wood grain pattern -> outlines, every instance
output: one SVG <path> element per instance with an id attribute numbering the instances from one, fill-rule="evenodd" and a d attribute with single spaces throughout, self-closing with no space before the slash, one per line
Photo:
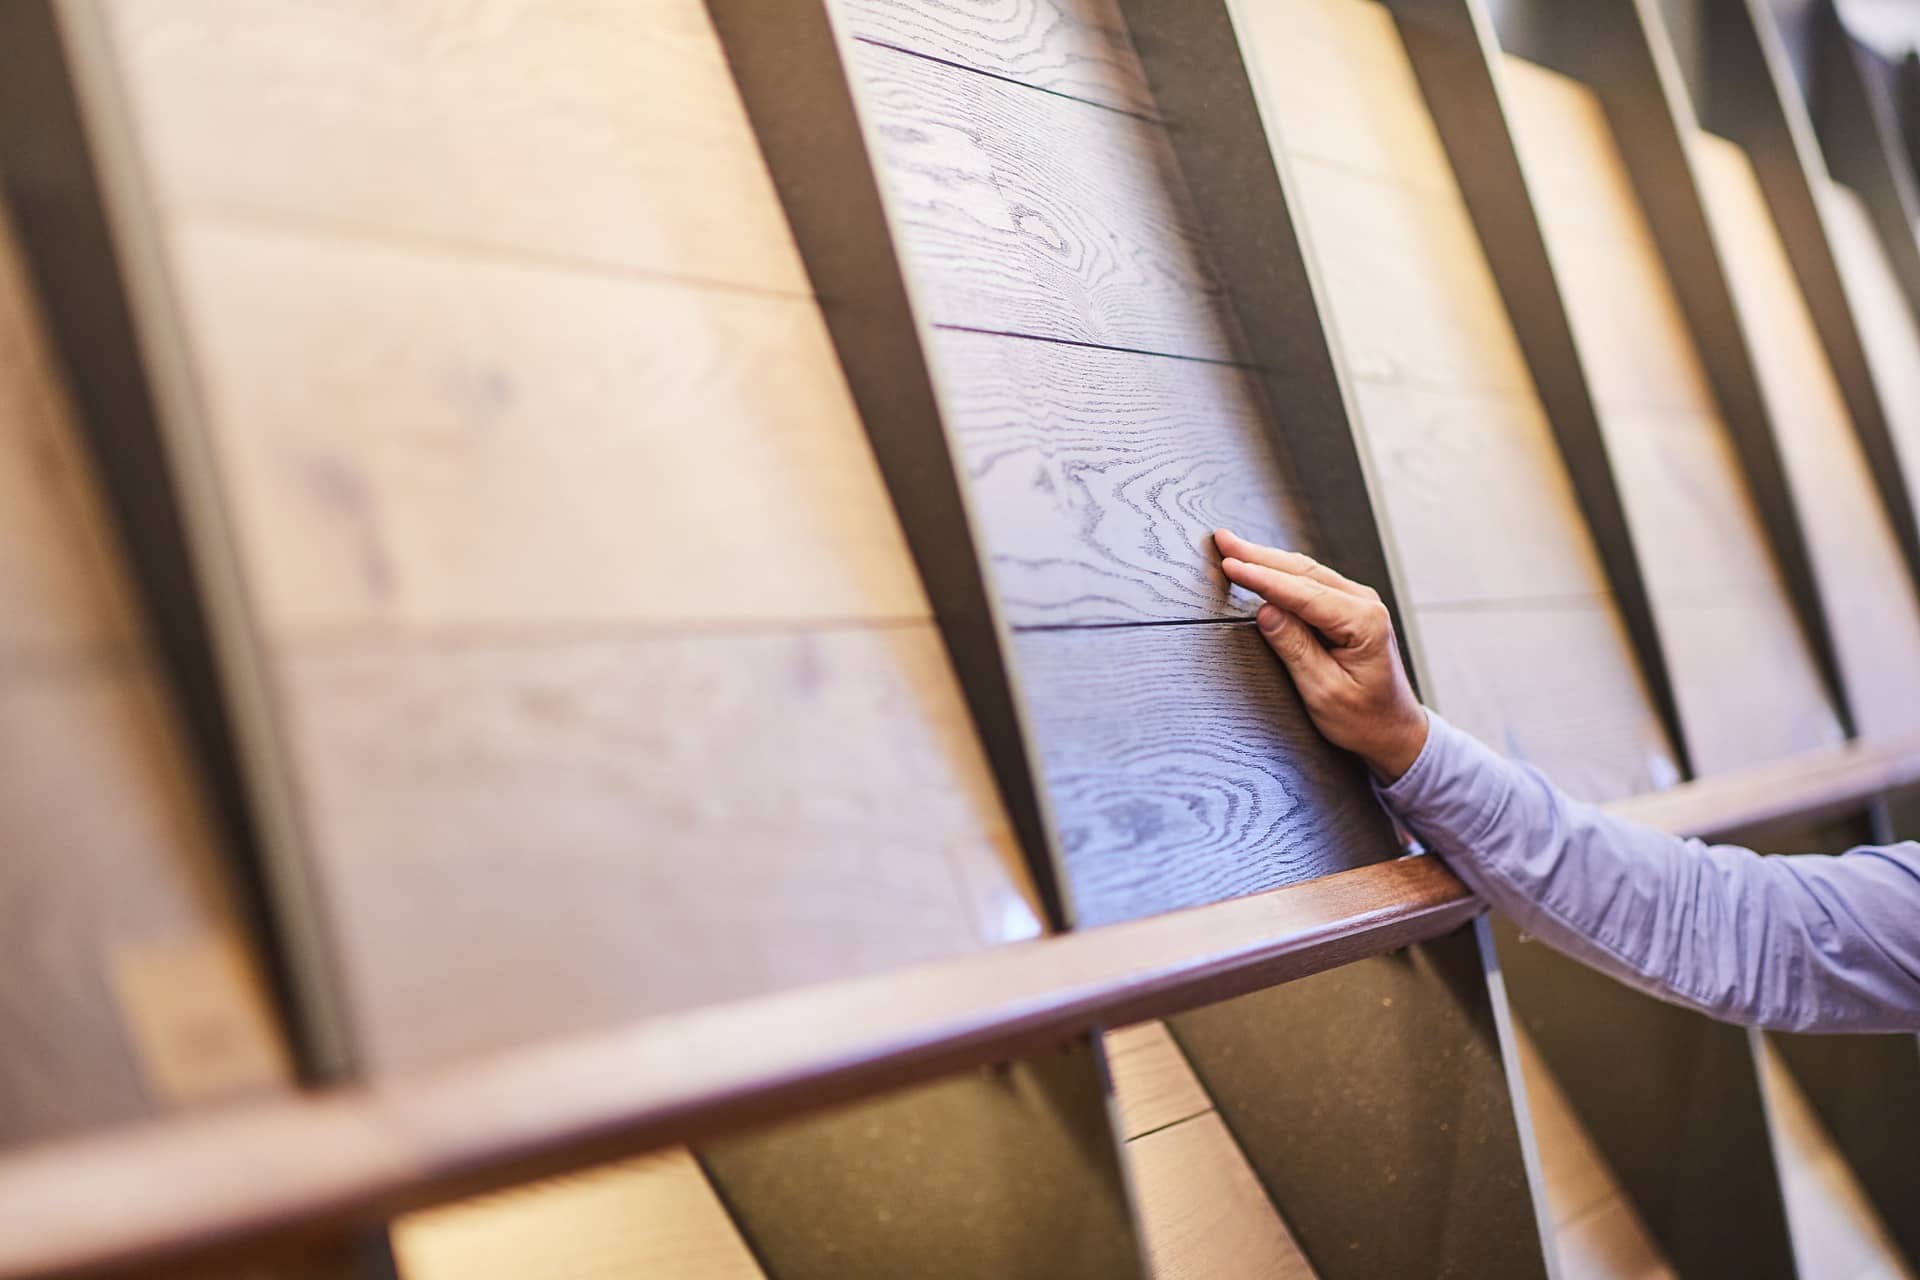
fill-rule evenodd
<path id="1" fill-rule="evenodd" d="M 1536 183 L 1539 212 L 1600 410 L 1602 426 L 1650 589 L 1694 766 L 1703 774 L 1837 741 L 1840 726 L 1823 693 L 1807 640 L 1796 624 L 1733 453 L 1663 268 L 1642 234 L 1643 221 L 1628 189 L 1579 188 L 1549 180 Z M 1578 158 L 1598 171 L 1619 166 L 1617 147 L 1589 89 L 1507 57 L 1516 139 L 1530 173 Z"/>
<path id="2" fill-rule="evenodd" d="M 1829 237 L 1849 300 L 1855 312 L 1871 370 L 1910 491 L 1920 493 L 1920 321 L 1909 306 L 1892 263 L 1878 238 L 1870 216 L 1858 193 L 1838 183 L 1824 182 L 1818 187 Z"/>
<path id="3" fill-rule="evenodd" d="M 1802 1090 L 1765 1037 L 1755 1037 L 1755 1050 L 1767 1099 L 1774 1141 L 1780 1150 L 1783 1194 L 1793 1231 L 1795 1256 L 1803 1280 L 1893 1280 L 1914 1275 Z"/>
<path id="4" fill-rule="evenodd" d="M 1027 685 L 1034 732 L 1051 792 L 1079 925 L 1090 926 L 1272 888 L 1396 854 L 1395 840 L 1356 761 L 1326 752 L 1266 644 L 1249 624 L 1024 632 L 1014 643 Z"/>
<path id="5" fill-rule="evenodd" d="M 1312 1280 L 1315 1274 L 1219 1115 L 1211 1112 L 1135 1139 L 1128 1150 L 1153 1277 L 1157 1280 Z"/>
<path id="6" fill-rule="evenodd" d="M 708 620 L 735 617 L 742 602 L 722 566 L 752 566 L 752 611 L 763 620 L 926 617 L 927 605 L 814 304 L 422 249 L 195 219 L 174 237 L 184 305 L 208 395 L 211 434 L 263 619 L 272 632 Z M 723 483 L 685 484 L 691 475 L 724 477 Z"/>
<path id="7" fill-rule="evenodd" d="M 882 47 L 858 45 L 851 70 L 859 81 L 883 183 L 889 192 L 905 256 L 928 320 L 943 324 L 1209 359 L 1235 359 L 1233 331 L 1163 129 L 1156 124 Z"/>
<path id="8" fill-rule="evenodd" d="M 606 0 L 560 6 L 517 0 L 477 8 L 461 0 L 440 0 L 399 9 L 370 0 L 322 6 L 226 0 L 184 7 L 149 0 L 111 0 L 107 7 L 153 181 L 163 204 L 331 223 L 793 293 L 806 293 L 804 274 L 700 0 L 659 0 L 641 6 Z"/>
<path id="9" fill-rule="evenodd" d="M 1120 1114 L 1120 1135 L 1127 1140 L 1192 1119 L 1213 1107 L 1162 1022 L 1148 1022 L 1107 1032 L 1102 1040 Z"/>
<path id="10" fill-rule="evenodd" d="M 1707 205 L 1736 268 L 1730 273 L 1818 579 L 1859 732 L 1898 733 L 1920 728 L 1920 603 L 1834 375 L 1747 153 L 1729 141 L 1701 134 L 1696 147 Z"/>
<path id="11" fill-rule="evenodd" d="M 1115 0 L 963 0 L 929 5 L 908 0 L 844 0 L 840 7 L 848 31 L 859 38 L 934 56 L 1054 93 L 1138 114 L 1152 115 L 1156 109 Z"/>
<path id="12" fill-rule="evenodd" d="M 403 1280 L 481 1280 L 538 1275 L 556 1280 L 588 1280 L 594 1277 L 655 1275 L 710 1280 L 759 1280 L 763 1275 L 691 1155 L 683 1148 L 672 1149 L 407 1216 L 393 1224 L 394 1253 Z"/>
<path id="13" fill-rule="evenodd" d="M 1221 575 L 1210 533 L 1222 526 L 1279 546 L 1312 546 L 1314 539 L 1304 505 L 1270 430 L 1266 403 L 1252 375 L 1238 368 L 949 330 L 934 345 L 951 421 L 1006 616 L 1013 626 L 1104 623 L 1249 616 L 1257 602 Z"/>
<path id="14" fill-rule="evenodd" d="M 756 634 L 745 631 L 568 642 L 435 644 L 304 652 L 283 667 L 298 759 L 308 784 L 311 835 L 328 880 L 369 1062 L 378 1069 L 447 1058 L 698 1004 L 949 956 L 1039 931 L 1030 891 L 931 625 L 895 629 Z"/>
<path id="15" fill-rule="evenodd" d="M 179 1089 L 172 1062 L 151 1056 L 180 1021 L 164 1010 L 115 1004 L 115 966 L 134 950 L 192 943 L 237 944 L 236 927 L 178 725 L 134 619 L 128 586 L 39 322 L 20 251 L 0 218 L 0 845 L 0 928 L 9 978 L 0 989 L 0 1144 L 42 1138 L 174 1108 L 198 1092 L 215 1097 L 256 1087 L 258 1075 Z M 260 991 L 243 984 L 209 1010 L 244 1040 L 235 1052 L 265 1066 L 268 1085 L 286 1081 L 285 1062 Z"/>

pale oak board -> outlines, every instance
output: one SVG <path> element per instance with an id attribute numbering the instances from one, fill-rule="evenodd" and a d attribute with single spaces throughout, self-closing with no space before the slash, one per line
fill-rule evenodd
<path id="1" fill-rule="evenodd" d="M 931 624 L 889 628 L 767 633 L 728 627 L 705 633 L 616 638 L 360 646 L 295 653 L 281 662 L 297 763 L 307 786 L 312 843 L 331 892 L 369 1063 L 381 1069 L 463 1055 L 676 1009 L 961 954 L 1039 932 L 1030 890 Z"/>
<path id="2" fill-rule="evenodd" d="M 1096 925 L 1268 889 L 1393 856 L 1396 842 L 1356 760 L 1326 751 L 1266 643 L 1249 623 L 1022 632 L 1014 642 L 1028 690 L 1035 739 L 1050 789 L 1079 924 Z"/>
<path id="3" fill-rule="evenodd" d="M 864 104 L 877 167 L 897 218 L 896 233 L 926 319 L 934 323 L 1209 359 L 1236 359 L 1232 325 L 1163 128 L 1157 124 L 884 47 L 859 44 L 849 69 Z"/>
<path id="4" fill-rule="evenodd" d="M 1145 1242 L 1154 1280 L 1312 1280 L 1315 1274 L 1219 1115 L 1211 1112 L 1134 1139 L 1127 1152 L 1140 1209 Z"/>
<path id="5" fill-rule="evenodd" d="M 1857 317 L 1862 340 L 1910 492 L 1920 491 L 1920 326 L 1860 196 L 1849 187 L 1824 181 L 1819 188 L 1829 236 L 1847 295 Z"/>
<path id="6" fill-rule="evenodd" d="M 1912 1280 L 1913 1274 L 1842 1155 L 1793 1076 L 1764 1036 L 1755 1036 L 1754 1041 L 1775 1142 L 1780 1149 L 1783 1190 L 1788 1216 L 1793 1228 L 1794 1251 L 1802 1280 Z"/>
<path id="7" fill-rule="evenodd" d="M 937 57 L 1050 92 L 1137 114 L 1153 116 L 1156 107 L 1115 0 L 966 0 L 931 4 L 913 0 L 844 0 L 840 7 L 847 30 L 858 38 Z"/>
<path id="8" fill-rule="evenodd" d="M 391 1232 L 401 1280 L 611 1280 L 615 1277 L 659 1277 L 666 1280 L 760 1280 L 764 1276 L 690 1153 L 683 1148 L 670 1149 L 409 1215 L 396 1221 Z"/>
<path id="9" fill-rule="evenodd" d="M 262 621 L 276 636 L 315 631 L 717 620 L 747 612 L 758 621 L 925 617 L 928 608 L 814 302 L 706 289 L 423 247 L 192 217 L 172 235 L 183 303 L 209 406 L 210 430 Z"/>
<path id="10" fill-rule="evenodd" d="M 705 11 L 699 0 L 598 0 L 560 5 L 510 0 L 479 7 L 457 0 L 393 6 L 370 0 L 328 5 L 225 0 L 182 6 L 154 0 L 108 0 L 107 11 L 157 198 L 165 207 L 228 210 L 456 241 L 503 250 L 798 294 L 807 293 L 804 274 Z"/>
<path id="11" fill-rule="evenodd" d="M 1108 1031 L 1102 1038 L 1120 1117 L 1119 1132 L 1129 1142 L 1145 1134 L 1192 1119 L 1212 1109 L 1212 1104 L 1162 1022 L 1154 1021 Z"/>
<path id="12" fill-rule="evenodd" d="M 1105 623 L 1250 616 L 1258 601 L 1225 581 L 1210 535 L 1219 526 L 1269 544 L 1305 548 L 1315 542 L 1304 501 L 1270 432 L 1266 402 L 1255 377 L 1240 368 L 965 332 L 938 332 L 933 347 L 948 402 L 948 420 L 966 470 L 985 551 L 992 560 L 1003 612 L 1013 626 Z"/>
<path id="13" fill-rule="evenodd" d="M 1762 390 L 1769 400 L 1776 435 L 1810 549 L 1858 729 L 1864 733 L 1900 733 L 1920 728 L 1920 603 L 1884 506 L 1877 499 L 1867 460 L 1747 153 L 1731 142 L 1702 133 L 1695 147 L 1707 205 L 1734 265 L 1729 277 L 1754 351 Z"/>
<path id="14" fill-rule="evenodd" d="M 1495 69 L 1505 91 L 1511 131 L 1535 204 L 1551 206 L 1566 224 L 1583 232 L 1651 244 L 1651 231 L 1639 208 L 1631 178 L 1618 146 L 1595 147 L 1594 138 L 1610 136 L 1611 126 L 1598 96 L 1581 81 L 1520 57 L 1502 56 Z"/>

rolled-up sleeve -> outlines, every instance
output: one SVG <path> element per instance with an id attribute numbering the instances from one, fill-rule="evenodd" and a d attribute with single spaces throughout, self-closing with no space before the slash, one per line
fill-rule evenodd
<path id="1" fill-rule="evenodd" d="M 1672 837 L 1569 798 L 1537 772 L 1494 753 L 1433 714 L 1427 744 L 1410 771 L 1380 793 L 1402 823 L 1482 897 L 1534 937 L 1647 992 L 1725 1020 L 1772 1029 L 1874 1032 L 1920 1031 L 1920 844 L 1858 848 L 1839 855 L 1760 856 L 1749 850 Z"/>

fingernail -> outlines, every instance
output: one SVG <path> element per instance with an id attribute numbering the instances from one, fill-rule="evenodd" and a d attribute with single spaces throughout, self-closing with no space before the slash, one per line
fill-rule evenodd
<path id="1" fill-rule="evenodd" d="M 1276 634 L 1283 629 L 1285 620 L 1280 611 L 1271 605 L 1263 605 L 1256 614 L 1256 626 L 1265 634 Z"/>

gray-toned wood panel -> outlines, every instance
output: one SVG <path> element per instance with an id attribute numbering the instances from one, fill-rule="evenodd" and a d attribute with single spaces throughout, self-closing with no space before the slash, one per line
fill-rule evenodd
<path id="1" fill-rule="evenodd" d="M 1178 1016 L 1170 1028 L 1320 1276 L 1521 1276 L 1546 1274 L 1478 944 L 1470 928 L 1415 950 L 1357 963 L 1308 979 Z"/>
<path id="2" fill-rule="evenodd" d="M 1125 1178 L 1111 1135 L 1104 1064 L 1095 1046 L 1084 1040 L 1054 1053 L 942 1081 L 701 1147 L 698 1158 L 771 1280 L 837 1280 L 849 1276 L 1062 1278 L 1144 1276 L 1128 1208 Z"/>

